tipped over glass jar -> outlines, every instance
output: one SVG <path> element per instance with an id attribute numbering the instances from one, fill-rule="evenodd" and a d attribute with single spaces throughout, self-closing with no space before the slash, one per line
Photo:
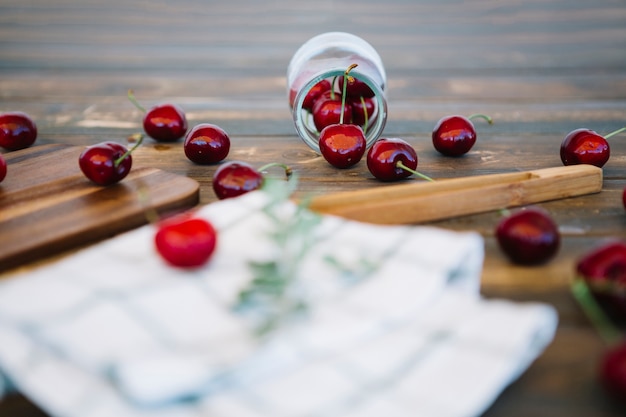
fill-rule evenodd
<path id="1" fill-rule="evenodd" d="M 387 120 L 386 75 L 382 61 L 378 53 L 369 43 L 357 36 L 343 32 L 329 32 L 314 37 L 303 44 L 292 57 L 287 70 L 287 87 L 289 104 L 297 133 L 310 148 L 319 152 L 319 132 L 334 116 L 329 115 L 328 108 L 321 110 L 323 100 L 333 99 L 338 106 L 337 100 L 341 101 L 344 81 L 344 74 L 349 67 L 353 66 L 349 73 L 345 102 L 343 123 L 358 124 L 364 131 L 367 147 L 371 146 L 381 135 Z M 342 112 L 335 108 L 335 115 Z"/>

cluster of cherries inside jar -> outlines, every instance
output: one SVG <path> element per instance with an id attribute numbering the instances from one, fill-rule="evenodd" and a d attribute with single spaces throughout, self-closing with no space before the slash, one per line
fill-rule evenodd
<path id="1" fill-rule="evenodd" d="M 232 198 L 260 188 L 264 181 L 264 171 L 272 166 L 281 166 L 289 177 L 292 169 L 282 164 L 272 163 L 258 169 L 243 161 L 226 161 L 231 143 L 228 134 L 216 124 L 201 123 L 189 129 L 184 111 L 175 104 L 167 103 L 144 109 L 129 90 L 129 98 L 143 113 L 143 131 L 156 142 L 176 142 L 184 137 L 184 155 L 195 164 L 219 164 L 212 178 L 213 190 L 219 199 Z M 334 80 L 323 80 L 310 90 L 305 103 L 320 133 L 320 152 L 329 163 L 338 168 L 346 168 L 359 163 L 366 151 L 364 133 L 376 112 L 369 87 L 350 75 L 350 67 L 344 75 Z M 535 265 L 545 263 L 557 254 L 560 244 L 559 228 L 548 212 L 537 207 L 528 207 L 504 216 L 496 227 L 494 235 L 501 249 L 511 262 L 522 265 Z M 591 299 L 621 324 L 626 325 L 626 242 L 617 240 L 593 249 L 579 258 L 576 267 L 578 278 L 588 289 Z M 175 267 L 192 268 L 204 265 L 211 257 L 217 245 L 218 232 L 208 221 L 189 212 L 159 221 L 154 241 L 157 251 L 167 263 Z M 130 149 L 116 142 L 107 141 L 86 147 L 77 159 L 80 169 L 87 178 L 99 186 L 110 186 L 124 179 L 132 168 L 132 152 L 142 143 L 144 136 L 143 132 L 128 137 L 134 144 Z M 415 149 L 405 140 L 398 138 L 379 138 L 367 151 L 367 166 L 370 173 L 380 181 L 397 181 L 414 174 L 428 181 L 432 179 L 416 171 L 418 159 Z M 601 167 L 609 160 L 610 148 L 607 139 L 624 131 L 625 127 L 603 136 L 589 129 L 577 129 L 566 135 L 561 144 L 560 155 L 563 165 L 590 164 Z M 471 151 L 478 137 L 471 119 L 479 117 L 491 123 L 491 117 L 477 114 L 468 117 L 453 115 L 444 117 L 437 122 L 432 133 L 432 144 L 444 156 L 459 157 Z M 21 112 L 0 113 L 0 147 L 9 152 L 30 147 L 37 139 L 37 127 L 30 116 Z M 626 342 L 619 339 L 602 359 L 600 378 L 609 391 L 622 398 L 626 397 Z M 8 174 L 8 166 L 0 152 L 0 183 Z M 622 194 L 622 204 L 626 209 L 626 188 Z"/>

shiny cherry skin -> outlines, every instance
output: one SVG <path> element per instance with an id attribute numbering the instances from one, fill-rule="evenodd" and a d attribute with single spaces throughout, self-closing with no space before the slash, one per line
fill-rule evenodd
<path id="1" fill-rule="evenodd" d="M 579 277 L 585 280 L 589 290 L 596 300 L 615 321 L 626 323 L 626 241 L 616 240 L 601 245 L 592 249 L 581 257 L 576 264 L 576 272 Z"/>
<path id="2" fill-rule="evenodd" d="M 196 268 L 206 264 L 213 255 L 217 242 L 217 233 L 212 224 L 206 220 L 201 218 L 196 218 L 185 215 L 181 215 L 161 221 L 158 225 L 158 229 L 154 239 L 155 245 L 158 252 L 166 262 L 172 266 L 183 268 Z"/>
<path id="3" fill-rule="evenodd" d="M 351 124 L 333 124 L 324 128 L 320 133 L 319 144 L 320 151 L 323 157 L 332 165 L 338 168 L 348 168 L 354 165 L 360 161 L 365 153 L 366 149 L 366 142 L 363 130 L 359 126 Z"/>
<path id="4" fill-rule="evenodd" d="M 0 147 L 10 151 L 24 149 L 30 147 L 35 141 L 37 137 L 37 129 L 36 125 L 32 119 L 28 114 L 21 112 L 9 112 L 0 114 Z"/>
<path id="5" fill-rule="evenodd" d="M 166 103 L 155 106 L 146 112 L 143 119 L 143 126 L 147 135 L 159 142 L 174 142 L 180 139 L 186 134 L 188 127 L 186 116 L 183 110 L 178 105 Z"/>
<path id="6" fill-rule="evenodd" d="M 96 184 L 104 186 L 113 184 L 118 182 L 127 176 L 131 169 L 132 165 L 132 155 L 128 154 L 117 166 L 115 162 L 127 152 L 127 148 L 115 142 L 107 141 L 85 148 L 79 157 L 79 165 L 81 170 L 86 177 Z"/>
<path id="7" fill-rule="evenodd" d="M 217 163 L 225 159 L 229 152 L 231 143 L 228 135 L 223 129 L 216 125 L 208 123 L 202 123 L 197 125 L 187 133 L 184 143 L 184 152 L 187 158 L 195 163 L 204 165 Z"/>
<path id="8" fill-rule="evenodd" d="M 360 80 L 353 76 L 348 77 L 348 83 L 346 86 L 346 94 L 348 97 L 357 98 L 362 97 L 367 98 L 371 98 L 375 96 L 374 91 L 364 82 Z M 343 91 L 343 87 L 345 76 L 338 77 L 338 84 L 340 91 Z"/>
<path id="9" fill-rule="evenodd" d="M 412 172 L 400 167 L 399 162 L 412 170 L 416 170 L 418 163 L 418 157 L 416 152 L 412 146 L 403 139 L 395 138 L 380 138 L 372 145 L 367 153 L 367 166 L 371 174 L 376 178 L 382 181 L 394 181 L 402 179 L 412 175 Z"/>
<path id="10" fill-rule="evenodd" d="M 7 164 L 5 159 L 3 155 L 1 153 L 0 156 L 0 182 L 2 182 L 6 176 L 7 172 Z"/>
<path id="11" fill-rule="evenodd" d="M 361 97 L 350 99 L 350 105 L 352 109 L 352 123 L 364 127 L 366 120 L 366 114 L 368 124 L 373 123 L 374 119 L 373 118 L 376 106 L 375 102 L 373 98 L 367 98 L 363 97 L 361 102 Z"/>
<path id="12" fill-rule="evenodd" d="M 330 91 L 331 87 L 330 81 L 323 79 L 314 85 L 307 93 L 303 101 L 303 105 L 302 106 L 305 110 L 312 111 L 315 103 L 322 95 Z"/>
<path id="13" fill-rule="evenodd" d="M 535 265 L 545 263 L 557 254 L 560 244 L 560 234 L 557 225 L 546 211 L 535 207 L 531 207 L 516 212 L 502 219 L 496 227 L 496 238 L 501 249 L 513 263 L 523 265 Z"/>
<path id="14" fill-rule="evenodd" d="M 213 175 L 212 184 L 215 193 L 218 199 L 223 199 L 232 198 L 260 188 L 263 183 L 264 178 L 260 171 L 259 171 L 249 164 L 238 161 L 229 161 L 219 166 Z"/>
<path id="15" fill-rule="evenodd" d="M 432 141 L 436 150 L 442 154 L 448 156 L 460 156 L 466 154 L 474 146 L 477 137 L 474 125 L 469 118 L 458 115 L 452 115 L 441 118 L 436 124 L 432 133 Z"/>
<path id="16" fill-rule="evenodd" d="M 614 346 L 604 353 L 601 359 L 599 369 L 599 374 L 600 382 L 609 394 L 622 403 L 626 405 L 626 342 L 621 342 Z"/>
<path id="17" fill-rule="evenodd" d="M 313 107 L 313 119 L 316 130 L 321 131 L 327 126 L 340 123 L 341 119 L 342 109 L 343 107 L 343 123 L 350 123 L 352 116 L 352 108 L 349 106 L 343 106 L 341 95 L 337 93 L 329 93 L 331 92 L 323 94 L 318 98 Z"/>
<path id="18" fill-rule="evenodd" d="M 594 165 L 598 167 L 603 167 L 610 157 L 610 146 L 605 138 L 592 130 L 581 128 L 573 131 L 566 135 L 560 146 L 560 156 L 564 165 L 587 164 Z"/>

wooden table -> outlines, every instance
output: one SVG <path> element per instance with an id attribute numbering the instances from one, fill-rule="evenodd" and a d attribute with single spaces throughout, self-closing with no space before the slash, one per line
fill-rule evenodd
<path id="1" fill-rule="evenodd" d="M 141 114 L 125 97 L 130 87 L 146 106 L 165 100 L 178 103 L 186 111 L 191 125 L 203 122 L 218 124 L 230 133 L 233 143 L 229 159 L 243 160 L 258 166 L 272 161 L 289 164 L 301 174 L 301 192 L 320 193 L 385 186 L 371 177 L 364 163 L 347 170 L 335 170 L 296 136 L 287 105 L 285 73 L 290 57 L 305 40 L 325 31 L 342 30 L 362 36 L 378 50 L 387 69 L 389 116 L 384 136 L 406 138 L 418 150 L 420 171 L 436 179 L 560 166 L 559 145 L 566 133 L 583 126 L 604 134 L 626 125 L 626 7 L 620 0 L 478 1 L 287 1 L 259 2 L 236 0 L 221 3 L 187 0 L 165 2 L 107 1 L 4 0 L 0 5 L 0 111 L 21 110 L 33 116 L 39 127 L 38 145 L 53 143 L 85 145 L 108 139 L 121 141 L 141 128 Z M 559 310 L 560 324 L 554 342 L 520 379 L 505 390 L 485 416 L 624 416 L 625 410 L 607 398 L 595 379 L 595 366 L 605 347 L 567 290 L 576 258 L 607 237 L 626 236 L 626 215 L 620 198 L 626 183 L 626 138 L 611 139 L 612 156 L 604 168 L 604 190 L 599 194 L 541 204 L 562 227 L 563 245 L 556 259 L 541 267 L 513 267 L 500 252 L 492 234 L 501 214 L 493 212 L 433 223 L 454 230 L 478 230 L 486 239 L 486 256 L 481 290 L 485 296 L 549 302 Z M 492 127 L 477 121 L 478 141 L 472 152 L 461 158 L 443 158 L 432 147 L 430 133 L 437 120 L 446 114 L 488 113 L 496 121 Z M 163 145 L 149 140 L 135 153 L 136 166 L 151 166 L 199 180 L 201 204 L 216 200 L 209 183 L 216 166 L 197 166 L 182 157 L 182 143 Z M 0 400 L 0 415 L 30 417 L 46 415 L 20 394 Z"/>

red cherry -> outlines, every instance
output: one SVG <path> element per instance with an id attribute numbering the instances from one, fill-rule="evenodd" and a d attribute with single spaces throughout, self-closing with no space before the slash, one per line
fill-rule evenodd
<path id="1" fill-rule="evenodd" d="M 369 124 L 373 122 L 372 117 L 374 113 L 376 107 L 375 100 L 371 98 L 360 97 L 351 99 L 350 104 L 351 109 L 352 107 L 352 123 L 361 126 L 366 131 Z"/>
<path id="2" fill-rule="evenodd" d="M 132 164 L 132 156 L 130 155 L 120 160 L 127 152 L 127 148 L 117 143 L 107 141 L 86 148 L 79 156 L 79 164 L 80 168 L 86 177 L 98 185 L 108 185 L 116 183 L 125 177 L 130 171 Z"/>
<path id="3" fill-rule="evenodd" d="M 346 94 L 350 97 L 357 98 L 361 97 L 368 98 L 374 97 L 375 95 L 374 91 L 364 82 L 359 80 L 353 76 L 348 76 L 348 82 L 346 88 Z M 343 90 L 345 76 L 338 77 L 338 83 L 340 90 Z"/>
<path id="4" fill-rule="evenodd" d="M 22 149 L 29 147 L 35 142 L 37 135 L 37 128 L 33 120 L 26 113 L 20 112 L 9 112 L 0 114 L 0 147 L 10 151 Z"/>
<path id="5" fill-rule="evenodd" d="M 366 147 L 366 140 L 362 129 L 358 126 L 351 124 L 333 124 L 324 128 L 320 133 L 319 144 L 320 151 L 323 157 L 332 165 L 338 168 L 347 168 L 352 166 L 359 162 L 365 153 Z"/>
<path id="6" fill-rule="evenodd" d="M 475 128 L 471 120 L 477 117 L 484 118 L 489 124 L 493 123 L 492 119 L 488 116 L 480 114 L 476 114 L 466 117 L 457 115 L 447 116 L 440 119 L 435 126 L 432 133 L 432 139 L 435 149 L 445 156 L 461 156 L 468 152 L 474 145 L 477 139 Z"/>
<path id="7" fill-rule="evenodd" d="M 412 172 L 402 167 L 406 167 L 413 171 L 417 168 L 418 162 L 418 157 L 416 152 L 412 146 L 402 139 L 394 138 L 381 138 L 374 143 L 370 148 L 367 154 L 367 166 L 370 172 L 373 176 L 382 181 L 395 181 L 410 176 Z"/>
<path id="8" fill-rule="evenodd" d="M 587 284 L 590 291 L 598 303 L 615 319 L 626 323 L 626 242 L 620 241 L 613 241 L 601 245 L 591 250 L 578 260 L 576 267 L 576 272 Z"/>
<path id="9" fill-rule="evenodd" d="M 216 196 L 220 199 L 232 198 L 257 189 L 263 184 L 263 175 L 252 166 L 244 162 L 230 161 L 219 166 L 213 176 L 212 185 Z"/>
<path id="10" fill-rule="evenodd" d="M 605 313 L 594 294 L 592 287 L 593 283 L 583 276 L 579 276 L 571 282 L 572 293 L 582 309 L 609 348 L 604 353 L 600 360 L 598 371 L 599 380 L 607 392 L 626 405 L 626 343 L 623 337 L 623 331 L 610 320 Z M 586 273 L 603 273 L 604 266 L 595 265 L 590 258 L 585 261 L 590 263 L 590 270 Z M 622 265 L 620 275 L 624 276 L 623 252 L 621 256 Z M 593 251 L 593 253 L 600 253 L 604 250 L 601 246 L 600 251 Z M 606 248 L 610 247 L 614 244 L 608 244 Z M 587 270 L 587 266 L 581 269 Z"/>
<path id="11" fill-rule="evenodd" d="M 207 123 L 203 123 L 195 126 L 187 135 L 184 142 L 184 152 L 188 159 L 198 164 L 213 164 L 222 161 L 228 155 L 230 148 L 230 139 L 227 133 L 217 125 Z"/>
<path id="12" fill-rule="evenodd" d="M 302 107 L 306 110 L 312 111 L 314 105 L 318 98 L 319 98 L 325 93 L 329 92 L 331 88 L 331 84 L 329 80 L 323 79 L 313 86 L 307 93 L 304 99 Z"/>
<path id="13" fill-rule="evenodd" d="M 146 133 L 154 139 L 160 142 L 173 142 L 183 137 L 187 130 L 187 121 L 184 112 L 176 104 L 162 104 L 154 107 L 147 112 L 143 121 L 143 126 Z"/>
<path id="14" fill-rule="evenodd" d="M 173 142 L 183 137 L 186 133 L 188 128 L 185 113 L 180 107 L 175 104 L 167 103 L 158 105 L 153 107 L 148 111 L 142 106 L 138 102 L 135 98 L 132 90 L 129 90 L 128 97 L 135 106 L 140 110 L 145 113 L 143 120 L 143 126 L 147 135 L 160 142 Z"/>
<path id="15" fill-rule="evenodd" d="M 540 264 L 550 260 L 557 252 L 560 245 L 560 234 L 557 226 L 547 212 L 535 207 L 531 207 L 517 212 L 506 217 L 499 222 L 496 229 L 496 237 L 501 249 L 509 258 L 513 262 L 517 264 L 528 265 Z"/>
<path id="16" fill-rule="evenodd" d="M 291 176 L 292 172 L 291 168 L 283 164 L 275 163 L 269 163 L 257 170 L 248 163 L 236 161 L 231 161 L 221 165 L 215 172 L 213 176 L 212 185 L 216 196 L 220 199 L 232 198 L 258 189 L 264 184 L 264 177 L 262 173 L 264 170 L 273 166 L 279 166 L 283 168 L 287 179 Z"/>
<path id="17" fill-rule="evenodd" d="M 323 94 L 318 98 L 313 107 L 313 120 L 316 128 L 319 132 L 326 127 L 333 124 L 338 124 L 341 120 L 350 121 L 352 117 L 352 110 L 350 106 L 345 106 L 342 102 L 342 96 L 335 92 L 329 92 Z"/>
<path id="18" fill-rule="evenodd" d="M 2 182 L 6 176 L 7 172 L 7 166 L 6 161 L 3 155 L 1 153 L 0 156 L 0 182 Z"/>
<path id="19" fill-rule="evenodd" d="M 187 268 L 192 268 L 204 265 L 211 257 L 215 249 L 217 241 L 217 233 L 212 224 L 205 220 L 200 218 L 195 218 L 184 215 L 165 220 L 161 222 L 155 236 L 155 245 L 159 254 L 172 266 Z"/>
<path id="20" fill-rule="evenodd" d="M 601 360 L 599 370 L 600 381 L 609 394 L 626 404 L 626 342 L 622 342 L 606 351 Z"/>
<path id="21" fill-rule="evenodd" d="M 564 165 L 587 164 L 603 167 L 610 157 L 610 146 L 606 139 L 626 130 L 626 128 L 619 129 L 603 137 L 597 133 L 589 129 L 580 128 L 568 133 L 562 142 L 560 148 L 560 156 Z"/>
<path id="22" fill-rule="evenodd" d="M 132 166 L 132 157 L 131 153 L 142 143 L 143 135 L 134 135 L 138 139 L 134 146 L 129 150 L 122 145 L 115 142 L 109 141 L 104 142 L 85 148 L 79 157 L 79 165 L 81 170 L 85 176 L 96 184 L 105 186 L 113 184 L 118 182 L 128 175 Z"/>

